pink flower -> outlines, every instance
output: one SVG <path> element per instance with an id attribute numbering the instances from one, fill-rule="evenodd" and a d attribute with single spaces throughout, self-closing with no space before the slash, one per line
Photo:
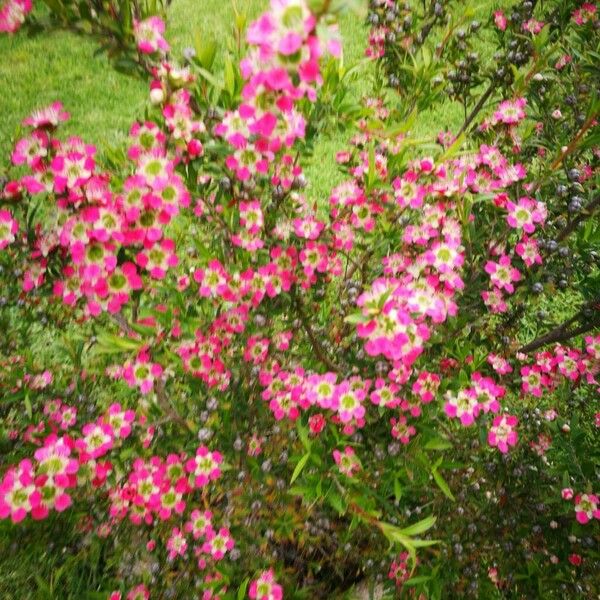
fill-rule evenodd
<path id="1" fill-rule="evenodd" d="M 152 16 L 142 21 L 134 23 L 134 34 L 137 44 L 138 49 L 143 53 L 148 54 L 152 54 L 160 50 L 163 54 L 169 50 L 169 45 L 166 41 L 163 36 L 165 29 L 165 25 L 162 19 L 156 16 Z"/>
<path id="2" fill-rule="evenodd" d="M 349 381 L 342 381 L 336 388 L 333 402 L 337 409 L 340 419 L 343 423 L 347 423 L 354 419 L 362 419 L 365 414 L 365 408 L 362 403 L 366 397 L 366 393 L 364 389 L 353 389 Z"/>
<path id="3" fill-rule="evenodd" d="M 308 421 L 310 431 L 312 435 L 319 435 L 325 427 L 326 423 L 326 419 L 320 412 L 311 416 Z"/>
<path id="4" fill-rule="evenodd" d="M 166 545 L 168 552 L 168 559 L 172 561 L 178 556 L 184 556 L 186 553 L 188 544 L 185 536 L 182 531 L 178 528 L 173 528 L 171 535 L 168 540 Z"/>
<path id="5" fill-rule="evenodd" d="M 126 599 L 129 600 L 150 600 L 150 593 L 144 584 L 139 584 L 128 592 Z"/>
<path id="6" fill-rule="evenodd" d="M 87 423 L 82 429 L 83 437 L 74 443 L 83 455 L 95 459 L 105 455 L 113 446 L 114 440 L 113 430 L 108 423 Z"/>
<path id="7" fill-rule="evenodd" d="M 36 128 L 54 128 L 61 122 L 63 122 L 69 119 L 69 113 L 64 111 L 62 103 L 57 101 L 47 107 L 40 109 L 34 111 L 31 115 L 24 119 L 23 124 Z"/>
<path id="8" fill-rule="evenodd" d="M 492 425 L 488 433 L 488 442 L 490 446 L 498 448 L 502 453 L 507 453 L 510 446 L 515 446 L 518 438 L 517 433 L 514 429 L 518 423 L 518 420 L 516 416 L 508 415 L 499 415 L 494 418 Z"/>
<path id="9" fill-rule="evenodd" d="M 27 460 L 22 460 L 18 467 L 10 467 L 0 482 L 0 519 L 10 518 L 15 523 L 22 521 L 32 509 L 32 496 L 35 491 L 34 479 L 31 461 Z"/>
<path id="10" fill-rule="evenodd" d="M 301 219 L 294 219 L 293 222 L 295 232 L 298 237 L 310 240 L 314 240 L 318 238 L 325 225 L 311 216 Z"/>
<path id="11" fill-rule="evenodd" d="M 147 355 L 141 354 L 133 364 L 127 364 L 122 371 L 123 379 L 127 382 L 130 387 L 139 387 L 140 391 L 144 394 L 151 392 L 154 386 L 154 381 L 162 375 L 163 369 L 158 363 L 151 363 Z"/>
<path id="12" fill-rule="evenodd" d="M 494 20 L 495 24 L 501 31 L 505 31 L 507 27 L 508 22 L 506 17 L 503 12 L 504 11 L 499 10 L 494 12 Z"/>
<path id="13" fill-rule="evenodd" d="M 169 239 L 165 239 L 153 245 L 149 242 L 146 244 L 150 247 L 147 251 L 143 251 L 137 254 L 136 263 L 141 267 L 147 270 L 152 278 L 157 279 L 163 279 L 166 275 L 168 269 L 177 266 L 178 262 L 178 258 L 175 252 L 175 244 L 173 240 Z"/>
<path id="14" fill-rule="evenodd" d="M 501 290 L 497 288 L 493 288 L 492 290 L 482 292 L 481 295 L 485 305 L 492 313 L 497 314 L 506 312 L 508 308 Z"/>
<path id="15" fill-rule="evenodd" d="M 496 111 L 493 115 L 493 124 L 501 123 L 509 125 L 513 125 L 517 124 L 524 119 L 526 115 L 524 109 L 527 102 L 525 98 L 519 98 L 515 100 L 506 100 L 500 103 Z"/>
<path id="16" fill-rule="evenodd" d="M 261 573 L 257 579 L 253 580 L 250 584 L 248 592 L 249 597 L 253 600 L 282 600 L 283 596 L 283 590 L 281 586 L 276 583 L 274 573 L 272 568 Z"/>
<path id="17" fill-rule="evenodd" d="M 403 444 L 405 445 L 409 443 L 411 437 L 416 434 L 416 430 L 414 426 L 407 424 L 407 419 L 404 415 L 397 418 L 399 419 L 393 418 L 390 421 L 392 426 L 391 433 L 394 438 L 399 440 Z"/>
<path id="18" fill-rule="evenodd" d="M 600 511 L 599 507 L 600 501 L 597 495 L 591 494 L 580 494 L 575 497 L 575 506 L 576 518 L 579 523 L 584 524 L 588 523 L 593 518 L 600 519 Z"/>
<path id="19" fill-rule="evenodd" d="M 490 353 L 487 358 L 487 361 L 498 374 L 503 375 L 510 373 L 513 369 L 507 359 L 496 354 Z"/>
<path id="20" fill-rule="evenodd" d="M 21 26 L 32 9 L 32 4 L 31 0 L 7 0 L 0 8 L 0 33 L 15 33 Z"/>
<path id="21" fill-rule="evenodd" d="M 510 201 L 505 204 L 508 211 L 507 221 L 510 226 L 514 228 L 521 228 L 527 233 L 532 234 L 535 230 L 535 224 L 544 223 L 547 215 L 546 207 L 544 203 L 536 201 L 527 197 L 519 198 L 517 205 Z"/>
<path id="22" fill-rule="evenodd" d="M 189 521 L 185 525 L 185 531 L 192 533 L 193 539 L 197 539 L 205 534 L 212 529 L 212 513 L 208 511 L 201 512 L 200 510 L 196 509 L 191 512 Z"/>
<path id="23" fill-rule="evenodd" d="M 575 566 L 580 566 L 583 560 L 581 556 L 578 554 L 574 553 L 569 555 L 568 559 L 571 564 Z"/>
<path id="24" fill-rule="evenodd" d="M 0 250 L 4 249 L 15 240 L 15 235 L 19 229 L 18 223 L 12 216 L 12 215 L 8 210 L 0 209 Z"/>
<path id="25" fill-rule="evenodd" d="M 452 418 L 458 418 L 463 426 L 467 426 L 472 425 L 480 412 L 480 408 L 475 390 L 471 388 L 467 388 L 459 391 L 456 395 L 451 392 L 446 393 L 446 401 L 444 408 L 447 415 Z"/>
<path id="26" fill-rule="evenodd" d="M 421 371 L 412 386 L 412 392 L 420 397 L 421 402 L 426 403 L 433 401 L 441 381 L 439 375 L 425 371 Z"/>
<path id="27" fill-rule="evenodd" d="M 342 453 L 336 449 L 333 452 L 333 456 L 340 472 L 349 477 L 353 477 L 362 468 L 361 464 L 352 447 L 347 446 Z"/>
<path id="28" fill-rule="evenodd" d="M 235 543 L 228 529 L 223 527 L 217 532 L 211 529 L 206 534 L 206 540 L 202 547 L 202 551 L 207 554 L 209 554 L 216 560 L 221 560 L 225 555 L 229 551 L 234 547 Z"/>
<path id="29" fill-rule="evenodd" d="M 562 499 L 567 500 L 571 500 L 574 496 L 574 492 L 572 488 L 563 488 L 561 491 L 561 495 Z"/>
<path id="30" fill-rule="evenodd" d="M 523 24 L 523 30 L 528 32 L 534 35 L 538 34 L 542 29 L 544 27 L 544 23 L 535 19 L 530 19 Z"/>
<path id="31" fill-rule="evenodd" d="M 491 283 L 498 288 L 506 291 L 511 294 L 514 292 L 514 287 L 513 282 L 519 281 L 522 278 L 520 272 L 512 266 L 510 257 L 507 255 L 502 255 L 498 262 L 488 261 L 485 266 L 485 270 L 490 276 Z"/>
<path id="32" fill-rule="evenodd" d="M 543 374 L 540 368 L 536 365 L 532 366 L 523 366 L 520 371 L 522 380 L 522 389 L 524 393 L 529 393 L 539 398 L 542 396 L 542 391 L 544 386 L 548 385 L 549 380 L 547 375 Z"/>
<path id="33" fill-rule="evenodd" d="M 422 206 L 427 190 L 424 186 L 417 183 L 418 179 L 418 174 L 414 171 L 407 171 L 402 178 L 396 178 L 392 183 L 394 190 L 396 201 L 401 208 L 409 207 L 416 209 Z"/>
<path id="34" fill-rule="evenodd" d="M 522 259 L 527 267 L 531 267 L 535 264 L 542 264 L 542 255 L 539 253 L 537 240 L 524 235 L 522 239 L 515 245 L 515 251 Z"/>
<path id="35" fill-rule="evenodd" d="M 40 166 L 42 160 L 47 156 L 50 143 L 49 137 L 45 131 L 41 130 L 34 130 L 30 135 L 17 141 L 11 159 L 14 165 L 18 165 L 27 164 L 30 168 L 34 169 Z"/>
<path id="36" fill-rule="evenodd" d="M 575 10 L 572 15 L 572 18 L 575 23 L 579 25 L 583 25 L 589 22 L 594 22 L 596 19 L 596 12 L 597 8 L 595 4 L 591 3 L 584 3 L 580 8 Z"/>
<path id="37" fill-rule="evenodd" d="M 186 471 L 190 473 L 191 483 L 197 488 L 206 486 L 209 482 L 218 479 L 221 473 L 220 465 L 222 462 L 222 456 L 218 451 L 210 452 L 206 446 L 200 446 L 196 452 L 196 456 L 188 460 L 185 465 Z"/>

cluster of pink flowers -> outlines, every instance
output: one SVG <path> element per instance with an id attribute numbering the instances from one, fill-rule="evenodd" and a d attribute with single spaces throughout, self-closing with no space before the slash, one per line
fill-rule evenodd
<path id="1" fill-rule="evenodd" d="M 499 400 L 504 396 L 506 392 L 505 388 L 495 383 L 491 377 L 483 376 L 478 372 L 474 372 L 471 377 L 471 386 L 467 388 L 462 388 L 456 393 L 450 391 L 446 393 L 444 409 L 447 415 L 452 418 L 458 418 L 463 426 L 468 426 L 474 423 L 480 413 L 498 413 L 501 407 Z"/>
<path id="2" fill-rule="evenodd" d="M 64 403 L 59 399 L 47 401 L 42 412 L 48 418 L 51 428 L 53 423 L 63 430 L 67 430 L 71 428 L 75 425 L 77 418 L 77 408 L 73 406 Z"/>
<path id="3" fill-rule="evenodd" d="M 91 422 L 83 426 L 80 436 L 58 436 L 55 432 L 48 435 L 34 452 L 33 459 L 24 459 L 16 466 L 10 467 L 0 482 L 0 518 L 11 518 L 13 522 L 19 522 L 29 514 L 35 519 L 44 519 L 52 509 L 61 512 L 72 504 L 70 489 L 89 483 L 96 487 L 103 484 L 112 468 L 110 463 L 98 461 L 104 456 L 121 440 L 129 436 L 135 416 L 132 410 L 123 410 L 119 404 L 114 404 L 95 422 Z M 56 413 L 51 406 L 47 406 L 56 420 Z"/>
<path id="4" fill-rule="evenodd" d="M 185 522 L 184 528 L 174 527 L 166 543 L 166 547 L 169 560 L 173 561 L 178 557 L 186 557 L 190 542 L 188 537 L 190 533 L 193 542 L 200 541 L 199 545 L 194 547 L 194 553 L 198 560 L 198 568 L 203 569 L 207 568 L 208 560 L 219 561 L 234 547 L 235 543 L 228 529 L 223 527 L 215 531 L 212 526 L 212 514 L 209 510 L 202 512 L 195 508 L 190 514 L 190 520 Z M 182 513 L 185 503 L 180 501 L 183 506 L 175 512 Z M 146 477 L 146 488 L 150 487 L 149 481 Z M 155 541 L 150 542 L 152 548 Z M 175 463 L 171 461 L 171 468 Z"/>
<path id="5" fill-rule="evenodd" d="M 169 454 L 165 460 L 158 456 L 154 456 L 147 460 L 139 458 L 134 460 L 132 469 L 127 477 L 127 481 L 112 488 L 109 492 L 111 503 L 109 514 L 114 519 L 120 520 L 127 516 L 135 524 L 152 524 L 155 518 L 168 521 L 175 514 L 182 515 L 186 506 L 186 497 L 196 489 L 203 487 L 220 476 L 219 466 L 222 461 L 221 453 L 209 451 L 205 446 L 200 446 L 194 458 L 188 458 L 184 455 Z"/>
<path id="6" fill-rule="evenodd" d="M 585 339 L 586 347 L 584 352 L 558 344 L 551 350 L 536 353 L 534 363 L 522 366 L 520 370 L 521 378 L 521 385 L 523 393 L 542 398 L 544 391 L 552 391 L 565 378 L 572 382 L 584 381 L 590 385 L 600 385 L 596 378 L 600 370 L 600 336 L 587 336 Z"/>
<path id="7" fill-rule="evenodd" d="M 598 18 L 597 11 L 597 7 L 595 3 L 583 3 L 580 8 L 573 11 L 572 16 L 573 21 L 578 25 L 583 25 L 589 23 L 594 23 Z"/>
<path id="8" fill-rule="evenodd" d="M 272 0 L 270 10 L 262 15 L 248 27 L 247 40 L 251 47 L 250 53 L 241 61 L 241 72 L 246 82 L 242 92 L 243 102 L 236 110 L 228 112 L 214 131 L 223 137 L 235 148 L 226 161 L 226 166 L 241 180 L 246 180 L 258 174 L 267 174 L 272 165 L 276 171 L 289 170 L 291 158 L 284 150 L 293 146 L 295 140 L 304 137 L 305 123 L 303 116 L 295 109 L 295 104 L 305 96 L 312 100 L 316 98 L 315 86 L 321 83 L 319 60 L 325 50 L 339 55 L 339 43 L 333 34 L 326 45 L 315 35 L 316 19 L 309 10 L 304 0 Z"/>
<path id="9" fill-rule="evenodd" d="M 0 33 L 15 33 L 21 26 L 24 22 L 27 16 L 31 11 L 33 6 L 31 0 L 6 0 L 0 8 Z"/>
<path id="10" fill-rule="evenodd" d="M 168 270 L 178 264 L 174 243 L 162 236 L 164 228 L 182 207 L 189 205 L 189 195 L 180 176 L 173 171 L 178 158 L 169 158 L 164 136 L 154 124 L 136 125 L 132 128 L 132 146 L 129 153 L 135 173 L 126 179 L 121 190 L 115 193 L 111 190 L 109 175 L 97 172 L 94 158 L 95 148 L 74 137 L 63 143 L 51 135 L 54 128 L 68 117 L 58 102 L 31 115 L 24 123 L 34 128 L 30 135 L 18 142 L 12 157 L 15 164 L 26 164 L 31 172 L 16 183 L 19 193 L 35 195 L 45 193 L 54 195 L 59 217 L 40 231 L 32 257 L 36 262 L 25 274 L 24 289 L 36 288 L 43 283 L 48 255 L 56 252 L 68 261 L 63 269 L 64 279 L 54 282 L 54 293 L 71 306 L 84 297 L 88 314 L 97 315 L 104 309 L 116 314 L 127 301 L 132 291 L 140 289 L 144 285 L 141 274 L 144 270 L 154 279 L 164 278 Z M 17 224 L 12 220 L 0 230 L 1 249 L 16 231 Z M 124 260 L 117 258 L 122 248 L 134 249 L 133 260 Z M 2 211 L 3 223 L 9 219 Z"/>

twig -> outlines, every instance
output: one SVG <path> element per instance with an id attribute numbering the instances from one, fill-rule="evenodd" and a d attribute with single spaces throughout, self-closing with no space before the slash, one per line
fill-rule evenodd
<path id="1" fill-rule="evenodd" d="M 572 330 L 571 326 L 578 321 L 584 316 L 585 311 L 591 308 L 597 308 L 600 303 L 600 297 L 598 297 L 585 304 L 581 310 L 563 323 L 544 335 L 521 347 L 518 352 L 526 353 L 531 352 L 551 343 L 563 342 L 591 330 L 600 325 L 600 314 Z"/>
<path id="2" fill-rule="evenodd" d="M 466 130 L 477 115 L 482 109 L 484 105 L 492 94 L 494 90 L 494 86 L 492 82 L 485 92 L 481 97 L 478 102 L 469 115 L 465 120 L 462 126 L 458 132 L 455 137 L 457 138 Z"/>
<path id="3" fill-rule="evenodd" d="M 304 311 L 302 303 L 296 292 L 295 287 L 293 287 L 291 291 L 291 297 L 295 306 L 303 327 L 310 341 L 317 358 L 329 369 L 337 373 L 341 372 L 341 368 L 329 358 L 325 350 L 316 336 Z"/>

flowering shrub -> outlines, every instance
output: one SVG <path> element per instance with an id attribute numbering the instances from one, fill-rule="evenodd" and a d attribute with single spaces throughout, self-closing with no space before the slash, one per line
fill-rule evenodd
<path id="1" fill-rule="evenodd" d="M 104 153 L 78 137 L 62 138 L 59 127 L 69 115 L 58 102 L 25 118 L 1 195 L 0 228 L 3 294 L 0 381 L 7 392 L 2 411 L 7 450 L 0 481 L 0 517 L 8 535 L 28 541 L 66 528 L 65 552 L 86 564 L 77 583 L 52 583 L 49 594 L 99 593 L 108 598 L 190 597 L 278 599 L 295 593 L 328 598 L 366 577 L 381 578 L 399 594 L 412 589 L 428 598 L 538 594 L 597 594 L 598 451 L 600 343 L 598 310 L 597 135 L 597 70 L 592 69 L 596 12 L 586 4 L 546 28 L 530 6 L 509 20 L 532 48 L 532 56 L 506 58 L 516 69 L 502 84 L 505 95 L 489 107 L 485 93 L 457 136 L 442 132 L 436 144 L 420 144 L 387 93 L 365 99 L 336 157 L 343 179 L 326 198 L 314 199 L 302 166 L 324 116 L 319 96 L 341 51 L 336 1 L 272 0 L 270 8 L 247 28 L 247 47 L 237 69 L 229 61 L 222 74 L 192 55 L 182 67 L 171 58 L 163 21 L 156 16 L 130 22 L 135 48 L 151 78 L 149 111 L 131 127 L 127 146 Z M 539 312 L 542 296 L 576 286 L 577 314 L 552 327 Z M 377 1 L 370 20 L 383 9 L 410 30 L 412 6 Z M 568 88 L 576 95 L 568 122 L 554 129 L 556 107 Z M 398 39 L 385 31 L 385 44 L 372 32 L 369 56 L 381 61 Z M 437 3 L 414 41 L 422 49 L 432 28 L 444 22 Z M 434 89 L 435 71 L 412 73 L 422 90 Z M 416 91 L 415 106 L 433 108 L 438 95 Z M 45 344 L 64 329 L 56 356 Z M 467 99 L 480 82 L 476 77 L 459 93 Z M 502 32 L 509 31 L 506 18 L 489 17 Z M 408 57 L 414 50 L 413 41 L 401 46 Z"/>

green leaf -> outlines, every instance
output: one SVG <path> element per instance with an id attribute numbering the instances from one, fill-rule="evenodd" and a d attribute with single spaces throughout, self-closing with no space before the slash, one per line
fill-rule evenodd
<path id="1" fill-rule="evenodd" d="M 312 443 L 310 439 L 308 434 L 308 430 L 301 421 L 299 418 L 296 422 L 296 427 L 300 441 L 308 453 L 310 453 Z"/>
<path id="2" fill-rule="evenodd" d="M 235 94 L 236 84 L 235 86 L 236 81 L 234 69 L 232 61 L 229 55 L 226 58 L 224 66 L 224 80 L 225 84 L 224 87 L 231 97 L 232 99 Z"/>
<path id="3" fill-rule="evenodd" d="M 310 457 L 310 452 L 308 452 L 302 456 L 297 464 L 291 477 L 290 484 L 293 484 L 300 474 L 305 466 Z"/>
<path id="4" fill-rule="evenodd" d="M 238 589 L 237 594 L 237 600 L 241 600 L 245 598 L 247 589 L 249 582 L 250 578 L 246 577 L 241 584 Z"/>
<path id="5" fill-rule="evenodd" d="M 369 147 L 368 154 L 368 160 L 369 162 L 367 178 L 367 189 L 370 190 L 372 189 L 374 185 L 376 180 L 375 161 L 375 148 L 372 142 Z"/>
<path id="6" fill-rule="evenodd" d="M 216 89 L 220 90 L 223 89 L 223 85 L 215 78 L 215 76 L 206 69 L 201 67 L 197 67 L 198 73 Z"/>
<path id="7" fill-rule="evenodd" d="M 412 525 L 405 528 L 400 529 L 401 533 L 410 537 L 418 535 L 427 531 L 433 527 L 436 522 L 437 518 L 432 515 Z"/>
<path id="8" fill-rule="evenodd" d="M 207 39 L 203 39 L 199 31 L 194 32 L 194 48 L 196 52 L 196 59 L 204 69 L 209 70 L 212 68 L 215 59 L 217 48 L 217 44 L 214 38 L 210 37 Z"/>
<path id="9" fill-rule="evenodd" d="M 24 400 L 25 404 L 26 412 L 29 419 L 30 421 L 32 418 L 32 405 L 29 397 L 29 393 L 30 392 L 26 391 Z"/>
<path id="10" fill-rule="evenodd" d="M 452 448 L 452 444 L 448 441 L 441 438 L 433 438 L 427 442 L 423 447 L 427 450 L 432 450 L 441 451 Z"/>
<path id="11" fill-rule="evenodd" d="M 442 476 L 438 471 L 436 467 L 433 467 L 431 471 L 433 476 L 434 480 L 440 489 L 444 494 L 444 495 L 452 501 L 455 502 L 456 500 L 450 489 L 448 485 Z"/>
<path id="12" fill-rule="evenodd" d="M 422 583 L 424 583 L 431 580 L 433 576 L 429 575 L 425 575 L 421 576 L 417 576 L 411 578 L 402 584 L 405 586 L 409 587 L 418 585 Z"/>
<path id="13" fill-rule="evenodd" d="M 344 318 L 344 321 L 350 324 L 358 324 L 367 322 L 370 319 L 361 313 L 363 312 L 356 312 L 349 315 Z"/>
<path id="14" fill-rule="evenodd" d="M 400 483 L 398 479 L 394 479 L 394 495 L 397 501 L 401 500 L 402 494 L 402 488 Z"/>
<path id="15" fill-rule="evenodd" d="M 341 515 L 346 512 L 347 507 L 341 495 L 332 487 L 326 497 L 330 505 Z"/>
<path id="16" fill-rule="evenodd" d="M 96 335 L 96 344 L 93 349 L 94 354 L 109 354 L 139 351 L 144 342 L 131 339 L 132 338 L 122 337 L 104 332 L 101 332 Z"/>

